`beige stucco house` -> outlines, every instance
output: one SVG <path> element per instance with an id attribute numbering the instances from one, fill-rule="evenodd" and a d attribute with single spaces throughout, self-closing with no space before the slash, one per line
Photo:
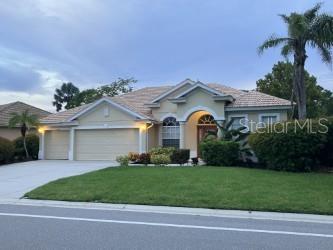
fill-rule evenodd
<path id="1" fill-rule="evenodd" d="M 16 101 L 18 102 L 14 102 L 0 105 L 0 137 L 6 138 L 10 140 L 13 140 L 20 136 L 21 136 L 20 129 L 19 127 L 11 128 L 7 127 L 10 119 L 12 115 L 12 113 L 21 113 L 25 111 L 26 110 L 28 110 L 30 114 L 35 114 L 38 118 L 42 118 L 47 116 L 51 114 L 51 113 L 33 106 L 27 104 L 22 102 Z M 36 130 L 32 128 L 29 132 L 33 133 L 37 131 Z"/>
<path id="2" fill-rule="evenodd" d="M 41 120 L 42 125 L 39 129 L 41 141 L 39 155 L 41 159 L 97 160 L 113 160 L 119 155 L 123 155 L 129 152 L 136 152 L 140 153 L 149 151 L 152 147 L 161 146 L 171 146 L 190 149 L 192 158 L 198 155 L 198 145 L 207 132 L 213 130 L 219 133 L 214 121 L 220 122 L 234 118 L 233 125 L 235 129 L 245 122 L 262 123 L 281 121 L 287 119 L 287 112 L 291 107 L 289 101 L 258 92 L 238 90 L 219 84 L 206 84 L 187 79 L 174 86 L 148 87 L 115 97 L 104 97 L 93 103 L 62 112 L 52 114 Z"/>

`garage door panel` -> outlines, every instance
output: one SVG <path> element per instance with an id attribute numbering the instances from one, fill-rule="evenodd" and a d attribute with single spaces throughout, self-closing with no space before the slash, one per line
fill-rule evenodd
<path id="1" fill-rule="evenodd" d="M 68 159 L 69 139 L 69 131 L 61 130 L 53 130 L 51 131 L 46 131 L 45 134 L 45 159 L 51 159 L 49 160 L 57 159 L 61 160 L 64 159 Z"/>
<path id="2" fill-rule="evenodd" d="M 75 136 L 75 155 L 77 160 L 115 160 L 117 156 L 126 154 L 131 151 L 138 152 L 139 146 L 138 129 L 105 129 L 101 130 L 77 130 Z"/>

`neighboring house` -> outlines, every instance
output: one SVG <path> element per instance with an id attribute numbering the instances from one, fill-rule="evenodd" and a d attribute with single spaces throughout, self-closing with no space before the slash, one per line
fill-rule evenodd
<path id="1" fill-rule="evenodd" d="M 17 137 L 21 136 L 20 129 L 19 127 L 13 128 L 9 128 L 8 125 L 12 113 L 16 112 L 17 113 L 21 113 L 26 110 L 28 110 L 30 114 L 32 114 L 36 115 L 40 118 L 46 117 L 47 116 L 51 114 L 51 113 L 46 111 L 27 104 L 18 101 L 16 102 L 0 105 L 0 137 L 2 137 L 6 138 L 10 140 L 16 139 Z M 32 132 L 37 132 L 35 131 L 37 130 L 33 129 L 29 131 Z"/>
<path id="2" fill-rule="evenodd" d="M 273 122 L 287 119 L 287 111 L 291 108 L 290 101 L 254 91 L 245 91 L 235 89 L 218 84 L 205 84 L 188 79 L 174 86 L 148 87 L 115 97 L 104 97 L 93 103 L 85 105 L 69 110 L 50 115 L 41 121 L 43 125 L 39 130 L 41 134 L 40 159 L 97 160 L 113 160 L 119 155 L 123 155 L 129 152 L 146 152 L 153 147 L 160 146 L 171 146 L 182 148 L 187 148 L 191 150 L 191 157 L 198 156 L 198 145 L 208 131 L 218 132 L 214 120 L 220 122 L 234 118 L 234 128 L 240 127 L 240 118 L 246 118 L 255 122 Z"/>

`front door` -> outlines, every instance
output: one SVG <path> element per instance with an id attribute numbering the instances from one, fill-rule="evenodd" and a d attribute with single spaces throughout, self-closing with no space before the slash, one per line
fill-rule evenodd
<path id="1" fill-rule="evenodd" d="M 205 139 L 207 136 L 208 135 L 216 135 L 217 137 L 217 132 L 218 130 L 216 125 L 198 125 L 197 130 L 197 147 L 198 157 L 200 157 L 200 148 L 199 146 L 201 141 Z"/>

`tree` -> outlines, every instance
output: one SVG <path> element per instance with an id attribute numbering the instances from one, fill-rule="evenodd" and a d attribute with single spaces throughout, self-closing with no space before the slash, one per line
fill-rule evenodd
<path id="1" fill-rule="evenodd" d="M 37 126 L 38 124 L 38 118 L 37 116 L 32 114 L 30 115 L 28 110 L 26 110 L 21 113 L 21 114 L 14 112 L 15 113 L 11 113 L 11 117 L 8 124 L 10 128 L 18 126 L 20 127 L 20 131 L 23 138 L 23 144 L 26 156 L 26 158 L 29 158 L 29 155 L 26 144 L 26 134 L 29 129 L 34 126 Z"/>
<path id="2" fill-rule="evenodd" d="M 56 110 L 59 111 L 61 110 L 64 104 L 65 104 L 65 109 L 69 109 L 75 107 L 74 103 L 73 102 L 74 97 L 79 94 L 80 90 L 75 85 L 70 82 L 66 83 L 63 83 L 59 90 L 58 87 L 55 91 L 54 97 L 53 106 L 56 106 Z"/>
<path id="3" fill-rule="evenodd" d="M 84 90 L 76 95 L 75 96 L 71 102 L 71 106 L 76 107 L 85 104 L 93 102 L 97 100 L 103 96 L 107 96 L 111 97 L 116 96 L 120 94 L 131 92 L 133 88 L 134 87 L 130 86 L 138 81 L 132 78 L 125 79 L 121 78 L 119 78 L 113 82 L 109 84 L 103 85 L 95 89 L 93 88 Z"/>
<path id="4" fill-rule="evenodd" d="M 97 91 L 100 96 L 116 96 L 120 94 L 131 92 L 134 89 L 132 88 L 134 87 L 130 86 L 138 81 L 133 78 L 124 79 L 122 78 L 118 78 L 118 79 L 110 84 L 105 85 L 101 85 L 103 86 L 97 88 Z"/>
<path id="5" fill-rule="evenodd" d="M 82 91 L 73 98 L 72 103 L 73 106 L 76 107 L 84 104 L 91 103 L 100 98 L 101 96 L 98 92 L 97 90 L 92 88 L 93 89 L 87 89 Z"/>
<path id="6" fill-rule="evenodd" d="M 256 82 L 258 91 L 275 96 L 285 99 L 291 100 L 292 104 L 295 100 L 295 96 L 292 95 L 293 83 L 293 65 L 289 62 L 279 62 L 272 67 L 272 72 L 267 74 L 263 79 L 260 79 Z M 308 117 L 312 118 L 317 117 L 324 115 L 328 116 L 333 114 L 331 106 L 333 105 L 333 97 L 332 92 L 323 88 L 317 84 L 317 78 L 311 75 L 305 70 L 304 73 L 304 81 L 307 94 L 307 98 L 306 102 L 307 110 Z M 294 114 L 291 115 L 293 118 Z"/>
<path id="7" fill-rule="evenodd" d="M 298 119 L 305 119 L 307 115 L 306 104 L 307 97 L 306 96 L 306 89 L 304 79 L 305 75 L 305 71 L 304 67 L 307 56 L 306 50 L 307 46 L 318 49 L 323 62 L 330 64 L 332 61 L 332 55 L 330 50 L 333 46 L 333 16 L 325 13 L 319 14 L 318 12 L 322 5 L 319 3 L 312 8 L 301 14 L 294 12 L 289 15 L 279 15 L 287 25 L 288 29 L 288 37 L 278 37 L 274 34 L 268 39 L 258 48 L 258 52 L 261 54 L 264 50 L 281 45 L 283 45 L 281 52 L 283 56 L 287 57 L 292 54 L 294 59 L 293 68 L 293 91 L 296 97 L 298 109 Z"/>

